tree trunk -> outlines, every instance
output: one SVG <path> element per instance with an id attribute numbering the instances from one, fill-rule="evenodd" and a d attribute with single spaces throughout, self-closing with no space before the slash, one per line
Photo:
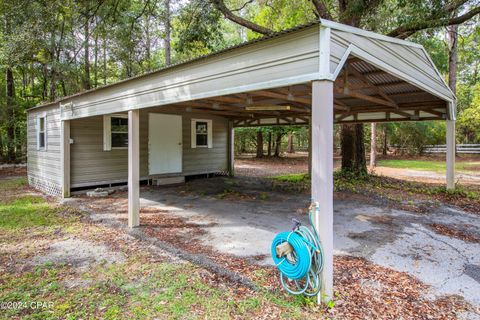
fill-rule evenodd
<path id="1" fill-rule="evenodd" d="M 42 77 L 43 75 L 42 84 L 42 100 L 46 100 L 46 99 L 48 95 L 48 67 L 46 63 L 42 65 Z"/>
<path id="2" fill-rule="evenodd" d="M 383 126 L 383 142 L 382 151 L 382 155 L 386 156 L 388 152 L 388 142 L 387 127 L 385 123 Z"/>
<path id="3" fill-rule="evenodd" d="M 257 137 L 256 142 L 257 140 L 256 153 L 256 157 L 258 158 L 262 158 L 263 156 L 263 134 L 261 130 L 258 130 L 257 133 Z"/>
<path id="4" fill-rule="evenodd" d="M 376 158 L 376 152 L 377 148 L 376 137 L 377 139 L 376 130 L 376 123 L 371 123 L 371 135 L 370 154 L 370 167 L 372 168 L 376 167 L 377 163 Z"/>
<path id="5" fill-rule="evenodd" d="M 106 85 L 107 83 L 107 65 L 106 48 L 106 37 L 104 34 L 102 43 L 103 47 L 103 84 Z"/>
<path id="6" fill-rule="evenodd" d="M 272 133 L 273 132 L 269 131 L 268 136 L 268 145 L 267 154 L 269 158 L 271 156 L 272 146 Z"/>
<path id="7" fill-rule="evenodd" d="M 348 124 L 344 124 L 341 128 L 341 157 L 342 155 L 341 169 L 347 171 L 354 171 L 354 131 L 353 129 L 354 125 Z"/>
<path id="8" fill-rule="evenodd" d="M 456 94 L 457 72 L 457 55 L 458 25 L 454 25 L 447 27 L 447 40 L 449 52 L 448 63 L 448 83 L 450 88 L 454 94 Z"/>
<path id="9" fill-rule="evenodd" d="M 14 83 L 13 72 L 11 68 L 7 66 L 6 71 L 6 88 L 7 108 L 6 119 L 7 129 L 6 127 L 7 135 L 7 161 L 11 162 L 15 161 L 16 156 L 15 151 L 15 134 L 14 103 Z"/>
<path id="10" fill-rule="evenodd" d="M 147 70 L 149 73 L 152 69 L 151 62 L 151 44 L 150 25 L 150 18 L 148 15 L 145 19 L 145 37 L 146 41 L 145 48 L 145 52 L 147 64 Z"/>
<path id="11" fill-rule="evenodd" d="M 97 88 L 98 86 L 98 45 L 98 33 L 95 33 L 94 44 L 94 88 Z M 98 24 L 98 22 L 95 23 Z"/>
<path id="12" fill-rule="evenodd" d="M 85 36 L 84 48 L 84 89 L 87 90 L 91 89 L 90 84 L 90 71 L 89 50 L 89 36 L 90 38 L 89 29 L 89 22 L 88 17 L 86 18 L 84 29 L 84 38 Z"/>
<path id="13" fill-rule="evenodd" d="M 170 13 L 171 15 L 170 8 L 170 0 L 165 0 L 165 10 L 166 14 L 165 19 L 165 63 L 167 66 L 171 64 L 171 34 L 170 36 L 171 28 L 171 23 L 170 19 L 171 19 Z"/>
<path id="14" fill-rule="evenodd" d="M 363 124 L 342 124 L 341 139 L 342 167 L 342 170 L 348 171 L 357 174 L 364 174 L 367 172 L 366 163 L 363 128 Z"/>
<path id="15" fill-rule="evenodd" d="M 355 168 L 354 172 L 361 174 L 365 174 L 369 171 L 367 171 L 365 151 L 364 136 L 364 128 L 363 124 L 355 124 L 355 143 L 354 147 L 355 153 Z"/>
<path id="16" fill-rule="evenodd" d="M 293 138 L 293 133 L 291 132 L 288 133 L 288 137 L 287 152 L 290 153 L 294 153 Z"/>
<path id="17" fill-rule="evenodd" d="M 275 157 L 279 157 L 280 155 L 280 149 L 281 145 L 282 133 L 278 132 L 276 135 L 275 148 L 274 155 Z"/>

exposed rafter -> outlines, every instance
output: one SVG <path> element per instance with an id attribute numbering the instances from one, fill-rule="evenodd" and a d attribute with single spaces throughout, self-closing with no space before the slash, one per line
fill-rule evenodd
<path id="1" fill-rule="evenodd" d="M 348 73 L 352 73 L 356 78 L 360 80 L 365 84 L 369 86 L 372 89 L 379 95 L 386 100 L 392 103 L 395 108 L 399 108 L 396 102 L 391 98 L 381 89 L 370 81 L 366 76 L 361 73 L 347 62 L 345 73 L 345 75 L 348 75 Z"/>

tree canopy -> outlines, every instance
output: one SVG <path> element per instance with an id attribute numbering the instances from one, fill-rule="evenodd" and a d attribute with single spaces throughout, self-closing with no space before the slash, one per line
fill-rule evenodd
<path id="1" fill-rule="evenodd" d="M 121 80 L 160 68 L 166 65 L 225 48 L 234 44 L 311 21 L 322 17 L 397 37 L 410 39 L 422 43 L 431 55 L 442 74 L 448 76 L 448 47 L 445 40 L 445 26 L 458 23 L 458 77 L 459 141 L 480 143 L 478 127 L 470 123 L 478 118 L 478 91 L 480 55 L 479 45 L 480 35 L 478 2 L 473 0 L 301 0 L 297 1 L 279 0 L 189 0 L 185 1 L 163 0 L 0 0 L 0 68 L 2 72 L 0 98 L 0 156 L 3 161 L 21 161 L 25 155 L 26 141 L 25 109 L 45 101 L 52 101 L 60 97 Z"/>

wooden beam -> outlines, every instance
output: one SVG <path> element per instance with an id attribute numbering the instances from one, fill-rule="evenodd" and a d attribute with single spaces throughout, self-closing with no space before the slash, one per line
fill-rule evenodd
<path id="1" fill-rule="evenodd" d="M 346 95 L 350 97 L 355 98 L 366 101 L 381 105 L 392 107 L 396 107 L 396 104 L 393 103 L 389 101 L 378 98 L 360 93 L 355 91 L 343 90 L 336 88 L 335 89 L 335 93 Z"/>
<path id="2" fill-rule="evenodd" d="M 340 124 L 345 124 L 366 123 L 370 123 L 374 122 L 378 123 L 393 122 L 397 122 L 418 121 L 425 121 L 440 120 L 444 120 L 444 119 L 436 117 L 426 117 L 417 119 L 403 118 L 388 118 L 384 119 L 375 119 L 355 120 L 341 121 L 335 120 L 335 123 Z"/>
<path id="3" fill-rule="evenodd" d="M 218 96 L 216 97 L 212 97 L 205 100 L 209 100 L 222 102 L 233 103 L 243 103 L 246 101 L 243 99 L 232 96 Z"/>
<path id="4" fill-rule="evenodd" d="M 311 100 L 307 98 L 294 97 L 292 94 L 291 96 L 284 94 L 271 91 L 257 91 L 252 93 L 253 94 L 260 96 L 268 97 L 273 98 L 279 99 L 287 101 L 291 101 L 300 102 L 309 105 L 311 104 Z"/>
<path id="5" fill-rule="evenodd" d="M 341 115 L 339 115 L 341 116 L 335 119 L 336 121 L 340 121 L 350 116 L 352 116 L 355 114 L 353 113 L 352 113 L 348 112 L 350 113 L 345 113 Z"/>
<path id="6" fill-rule="evenodd" d="M 435 115 L 441 117 L 445 116 L 446 113 L 441 112 L 428 109 L 424 108 L 419 110 L 421 111 L 432 114 L 433 115 Z"/>
<path id="7" fill-rule="evenodd" d="M 245 110 L 250 111 L 290 111 L 291 109 L 291 107 L 289 106 L 273 105 L 249 105 L 245 107 Z"/>
<path id="8" fill-rule="evenodd" d="M 347 70 L 346 75 L 350 72 L 360 80 L 364 83 L 370 86 L 375 92 L 386 100 L 390 102 L 394 105 L 395 108 L 399 108 L 396 102 L 387 95 L 384 91 L 379 88 L 374 84 L 365 76 L 353 67 L 347 64 L 346 68 Z"/>
<path id="9" fill-rule="evenodd" d="M 397 114 L 403 116 L 407 118 L 412 118 L 413 116 L 412 114 L 398 110 L 392 110 L 391 112 L 395 114 Z"/>

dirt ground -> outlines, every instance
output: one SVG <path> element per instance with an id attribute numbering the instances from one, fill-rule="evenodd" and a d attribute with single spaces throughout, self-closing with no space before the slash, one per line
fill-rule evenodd
<path id="1" fill-rule="evenodd" d="M 263 158 L 257 159 L 252 155 L 246 155 L 237 157 L 235 161 L 235 166 L 236 174 L 242 176 L 247 176 L 268 177 L 296 173 L 304 173 L 308 172 L 308 154 L 304 152 L 298 152 L 293 154 L 285 154 L 280 158 Z M 379 166 L 371 171 L 378 175 L 425 183 L 431 183 L 438 184 L 445 183 L 445 175 L 437 172 L 406 169 L 392 168 Z M 475 173 L 469 173 L 457 172 L 456 175 L 457 184 L 462 185 L 480 185 L 480 169 Z M 430 157 L 403 157 L 400 159 L 423 160 L 444 160 L 440 157 Z M 478 161 L 478 157 L 467 156 L 457 157 L 457 162 Z M 340 157 L 335 157 L 334 162 L 335 169 L 340 168 Z M 391 157 L 387 159 L 395 159 Z"/>
<path id="2" fill-rule="evenodd" d="M 426 215 L 392 209 L 376 204 L 366 203 L 354 197 L 350 199 L 337 199 L 335 203 L 335 283 L 339 298 L 333 314 L 341 318 L 417 318 L 410 308 L 416 309 L 424 319 L 428 313 L 432 319 L 453 318 L 475 319 L 480 317 L 478 294 L 480 290 L 479 259 L 473 252 L 480 251 L 480 225 L 477 217 L 445 207 L 439 207 L 437 211 Z M 272 190 L 268 180 L 256 177 L 242 177 L 233 179 L 218 177 L 216 178 L 190 180 L 186 185 L 175 187 L 144 187 L 141 192 L 141 230 L 147 235 L 180 249 L 195 260 L 199 255 L 215 262 L 216 267 L 236 273 L 247 280 L 273 290 L 279 290 L 278 277 L 269 257 L 270 243 L 276 233 L 290 229 L 292 217 L 306 223 L 307 195 Z M 90 216 L 93 220 L 108 223 L 115 221 L 126 224 L 127 201 L 125 192 L 115 192 L 111 197 L 103 199 L 75 198 L 71 200 L 85 210 L 91 212 Z"/>
<path id="3" fill-rule="evenodd" d="M 268 177 L 272 176 L 296 173 L 303 173 L 308 172 L 308 154 L 301 152 L 303 153 L 296 153 L 291 155 L 287 154 L 280 158 L 263 158 L 257 159 L 249 155 L 242 156 L 235 159 L 235 174 L 239 176 L 262 177 Z"/>
<path id="4" fill-rule="evenodd" d="M 362 197 L 344 193 L 335 200 L 335 306 L 331 309 L 318 308 L 312 301 L 294 299 L 284 294 L 280 287 L 277 269 L 270 265 L 269 246 L 275 233 L 291 229 L 291 217 L 305 222 L 309 198 L 307 194 L 274 189 L 270 180 L 261 177 L 306 171 L 306 159 L 291 158 L 278 160 L 273 165 L 266 161 L 237 160 L 237 179 L 221 177 L 191 180 L 184 185 L 175 187 L 141 187 L 141 227 L 131 231 L 126 228 L 127 208 L 127 193 L 118 189 L 110 197 L 94 199 L 79 194 L 64 203 L 61 215 L 68 216 L 73 212 L 81 218 L 72 225 L 20 234 L 13 238 L 0 232 L 0 268 L 3 272 L 21 275 L 40 266 L 52 264 L 58 268 L 67 268 L 59 280 L 68 290 L 89 290 L 100 281 L 105 281 L 105 271 L 92 277 L 92 270 L 115 270 L 113 283 L 117 283 L 120 274 L 130 275 L 128 281 L 124 279 L 127 292 L 142 283 L 150 271 L 164 264 L 193 264 L 203 284 L 228 292 L 228 301 L 260 301 L 247 308 L 230 310 L 230 317 L 243 310 L 243 318 L 277 318 L 288 310 L 295 310 L 295 318 L 312 319 L 320 317 L 345 319 L 480 319 L 478 294 L 480 282 L 480 261 L 475 253 L 480 251 L 478 218 L 453 208 L 438 206 L 439 210 L 428 215 L 393 209 Z M 39 195 L 29 187 L 14 193 L 5 194 L 9 200 L 25 194 Z M 126 294 L 115 286 L 109 299 Z M 124 302 L 117 302 L 125 308 L 124 316 L 134 317 Z M 210 318 L 196 307 L 193 311 L 201 318 Z M 106 311 L 101 307 L 91 312 L 100 316 Z M 161 302 L 168 306 L 173 302 Z M 52 204 L 57 200 L 49 198 Z"/>

